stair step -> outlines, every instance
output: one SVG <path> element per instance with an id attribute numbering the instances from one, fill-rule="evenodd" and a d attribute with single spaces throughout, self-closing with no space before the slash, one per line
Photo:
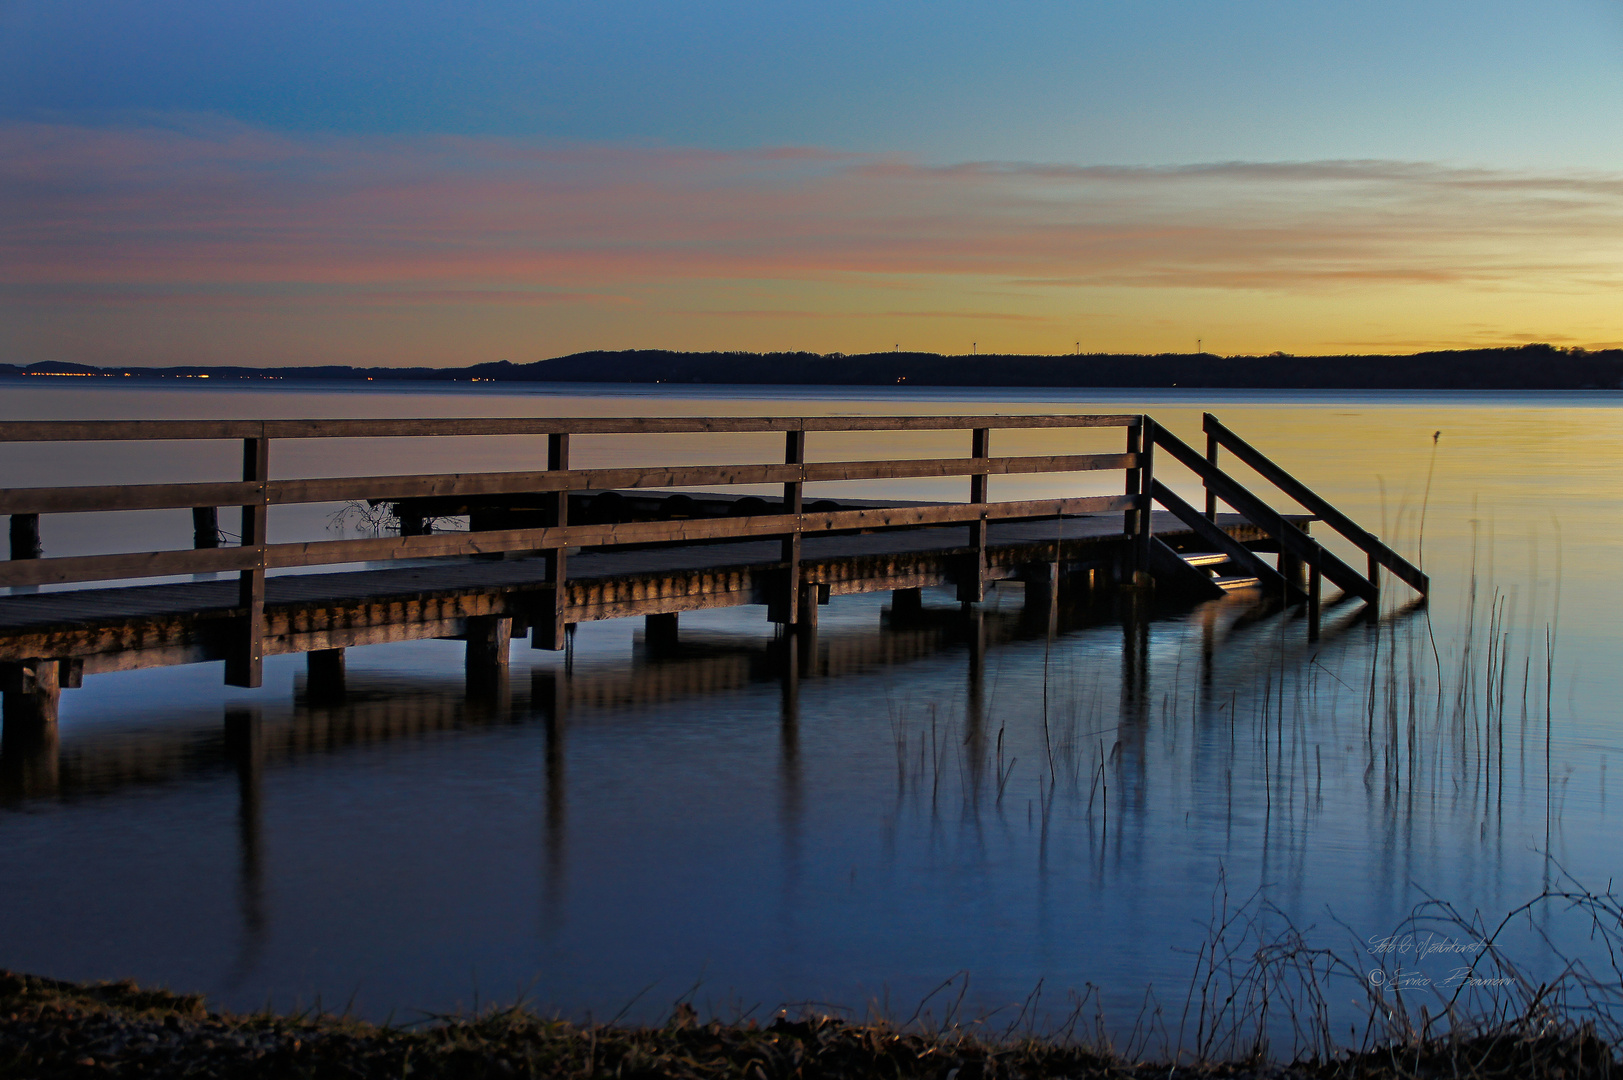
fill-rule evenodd
<path id="1" fill-rule="evenodd" d="M 1191 552 L 1179 554 L 1181 558 L 1191 566 L 1202 567 L 1222 564 L 1229 561 L 1230 556 L 1222 552 Z"/>
<path id="2" fill-rule="evenodd" d="M 1255 576 L 1229 576 L 1215 578 L 1214 583 L 1225 591 L 1232 591 L 1260 587 L 1261 579 Z"/>

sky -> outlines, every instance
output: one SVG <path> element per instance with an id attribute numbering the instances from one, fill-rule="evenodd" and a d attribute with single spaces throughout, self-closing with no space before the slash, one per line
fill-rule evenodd
<path id="1" fill-rule="evenodd" d="M 587 349 L 1034 352 L 1367 353 L 1544 342 L 1593 348 L 1623 346 L 1623 0 L 1275 2 L 735 3 L 511 3 L 0 0 L 0 362 L 456 365 L 506 359 L 519 364 Z"/>

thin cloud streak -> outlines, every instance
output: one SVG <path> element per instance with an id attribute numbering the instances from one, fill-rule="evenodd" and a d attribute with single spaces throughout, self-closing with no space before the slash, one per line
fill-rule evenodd
<path id="1" fill-rule="evenodd" d="M 226 292 L 263 303 L 313 302 L 312 296 L 264 295 L 266 284 L 299 283 L 355 303 L 434 301 L 494 304 L 614 303 L 619 290 L 667 283 L 772 281 L 853 283 L 908 278 L 958 279 L 1021 288 L 1235 289 L 1307 294 L 1380 284 L 1593 291 L 1617 285 L 1623 226 L 1623 175 L 1514 173 L 1409 162 L 1218 163 L 1157 169 L 985 162 L 946 166 L 812 148 L 723 151 L 665 147 L 552 145 L 489 138 L 289 136 L 221 122 L 130 130 L 18 125 L 0 128 L 0 282 L 68 299 L 85 286 Z"/>

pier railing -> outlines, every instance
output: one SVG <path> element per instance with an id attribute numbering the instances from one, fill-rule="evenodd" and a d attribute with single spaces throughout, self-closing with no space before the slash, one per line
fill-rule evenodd
<path id="1" fill-rule="evenodd" d="M 1116 415 L 559 419 L 168 421 L 53 421 L 0 423 L 0 442 L 126 442 L 168 440 L 233 440 L 241 443 L 241 481 L 0 489 L 0 514 L 10 515 L 13 559 L 0 564 L 0 586 L 39 585 L 227 572 L 240 574 L 241 646 L 227 665 L 228 683 L 258 686 L 263 662 L 265 577 L 269 570 L 395 559 L 537 551 L 546 555 L 554 609 L 534 626 L 541 647 L 560 648 L 568 615 L 563 584 L 568 548 L 729 539 L 782 539 L 784 579 L 773 618 L 793 623 L 803 599 L 798 575 L 801 538 L 807 534 L 959 524 L 970 526 L 969 599 L 980 599 L 984 584 L 988 522 L 1124 511 L 1129 533 L 1148 533 L 1148 503 L 1144 416 Z M 395 438 L 546 435 L 546 467 L 519 471 L 273 480 L 270 473 L 270 443 L 284 439 Z M 552 499 L 551 523 L 540 527 L 271 544 L 267 535 L 269 507 L 277 505 L 537 493 Z M 570 469 L 570 436 L 774 432 L 784 434 L 784 461 L 780 463 L 682 467 Z M 569 492 L 593 489 L 658 488 L 782 483 L 784 495 L 779 511 L 711 519 L 569 524 Z M 192 549 L 44 558 L 37 521 L 41 514 L 185 508 L 193 512 L 199 546 Z M 801 491 L 806 482 L 969 476 L 968 502 L 806 512 Z M 809 432 L 969 431 L 970 456 L 809 463 L 806 444 Z M 1127 439 L 1124 453 L 997 457 L 990 455 L 991 429 L 1056 429 L 1125 427 Z M 986 481 L 992 475 L 1081 472 L 1120 469 L 1125 475 L 1123 495 L 989 502 Z M 216 507 L 241 509 L 241 544 L 215 548 L 208 522 Z"/>

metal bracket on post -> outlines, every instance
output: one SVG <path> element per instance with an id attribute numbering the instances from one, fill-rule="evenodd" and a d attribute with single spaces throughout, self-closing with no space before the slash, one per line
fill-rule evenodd
<path id="1" fill-rule="evenodd" d="M 970 523 L 971 564 L 958 587 L 958 599 L 964 604 L 984 601 L 987 564 L 987 520 L 983 517 Z M 988 474 L 981 472 L 970 475 L 970 504 L 985 504 L 988 500 Z M 989 458 L 989 428 L 974 428 L 972 434 L 971 460 Z"/>
<path id="2" fill-rule="evenodd" d="M 558 651 L 565 648 L 568 622 L 567 549 L 563 547 L 549 549 L 545 557 L 546 575 L 553 587 L 550 600 L 532 624 L 531 648 Z M 548 471 L 567 471 L 569 467 L 569 435 L 565 433 L 548 434 Z M 568 526 L 569 493 L 567 489 L 556 491 L 554 508 L 549 516 L 553 525 L 562 528 Z"/>
<path id="3" fill-rule="evenodd" d="M 256 689 L 262 685 L 265 625 L 265 549 L 267 538 L 269 488 L 268 483 L 269 439 L 261 437 L 243 439 L 243 481 L 256 484 L 255 501 L 242 506 L 241 529 L 241 546 L 253 550 L 253 564 L 240 572 L 238 605 L 243 611 L 239 639 L 226 661 L 225 684 Z"/>

